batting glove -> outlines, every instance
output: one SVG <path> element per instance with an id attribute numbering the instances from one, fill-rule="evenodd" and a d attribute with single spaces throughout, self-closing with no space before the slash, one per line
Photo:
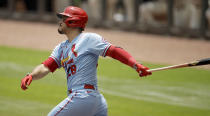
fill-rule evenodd
<path id="1" fill-rule="evenodd" d="M 140 77 L 147 76 L 153 74 L 150 72 L 148 72 L 149 68 L 145 66 L 144 66 L 141 64 L 135 64 L 135 66 L 134 67 L 139 74 Z"/>
<path id="2" fill-rule="evenodd" d="M 21 87 L 24 91 L 25 90 L 27 89 L 27 85 L 28 86 L 31 84 L 32 80 L 32 76 L 30 74 L 26 76 L 21 80 Z"/>

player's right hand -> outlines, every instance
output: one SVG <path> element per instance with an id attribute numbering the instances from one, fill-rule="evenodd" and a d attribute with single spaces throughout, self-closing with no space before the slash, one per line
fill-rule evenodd
<path id="1" fill-rule="evenodd" d="M 30 74 L 26 76 L 21 80 L 21 87 L 24 91 L 25 90 L 27 89 L 27 85 L 28 86 L 31 84 L 32 80 L 32 76 Z"/>
<path id="2" fill-rule="evenodd" d="M 135 66 L 136 70 L 139 74 L 140 77 L 151 75 L 152 73 L 148 71 L 150 69 L 148 67 L 144 66 L 141 64 L 136 64 Z"/>

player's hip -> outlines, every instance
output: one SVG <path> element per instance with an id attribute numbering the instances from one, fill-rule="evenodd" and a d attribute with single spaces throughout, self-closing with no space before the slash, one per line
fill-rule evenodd
<path id="1" fill-rule="evenodd" d="M 79 116 L 107 116 L 107 105 L 106 101 L 103 96 L 103 95 L 98 92 L 99 91 L 88 89 L 82 89 L 80 90 L 76 90 L 69 94 L 67 98 L 65 99 L 52 110 L 48 115 L 49 116 L 64 116 L 68 115 Z"/>

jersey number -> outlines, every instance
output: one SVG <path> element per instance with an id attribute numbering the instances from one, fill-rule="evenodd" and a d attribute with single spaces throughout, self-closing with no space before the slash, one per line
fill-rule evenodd
<path id="1" fill-rule="evenodd" d="M 71 67 L 69 67 L 68 72 L 69 73 L 68 76 L 68 77 L 75 74 L 76 72 L 76 65 L 71 65 Z M 70 74 L 69 72 L 70 70 L 71 72 Z"/>

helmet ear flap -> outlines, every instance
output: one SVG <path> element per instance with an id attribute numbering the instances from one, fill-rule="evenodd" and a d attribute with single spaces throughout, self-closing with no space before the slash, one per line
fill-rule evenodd
<path id="1" fill-rule="evenodd" d="M 69 20 L 70 21 L 66 21 L 66 23 L 71 24 L 75 23 L 75 21 Z"/>
<path id="2" fill-rule="evenodd" d="M 68 18 L 64 21 L 67 26 L 70 27 L 72 23 L 72 20 L 69 18 Z"/>
<path id="3" fill-rule="evenodd" d="M 67 18 L 65 21 L 66 25 L 69 27 L 76 27 L 79 23 L 80 25 L 79 19 L 76 17 L 72 18 Z"/>
<path id="4" fill-rule="evenodd" d="M 72 21 L 70 20 L 66 20 L 65 23 L 68 27 L 71 27 Z"/>

